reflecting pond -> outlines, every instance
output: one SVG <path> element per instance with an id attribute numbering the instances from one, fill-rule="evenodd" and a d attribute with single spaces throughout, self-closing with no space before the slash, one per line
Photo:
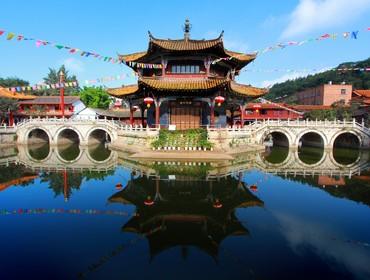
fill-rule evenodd
<path id="1" fill-rule="evenodd" d="M 103 145 L 80 147 L 76 145 L 53 147 L 39 145 L 0 149 L 0 242 L 1 248 L 0 279 L 268 279 L 370 279 L 370 177 L 368 152 L 344 149 L 327 150 L 305 147 L 296 151 L 277 147 L 260 153 L 242 154 L 232 161 L 203 162 L 137 160 L 122 152 L 111 151 Z"/>

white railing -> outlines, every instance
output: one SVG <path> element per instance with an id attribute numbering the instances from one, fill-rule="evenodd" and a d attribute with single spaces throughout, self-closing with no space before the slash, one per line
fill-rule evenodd
<path id="1" fill-rule="evenodd" d="M 295 120 L 297 119 L 291 120 L 271 120 L 267 119 L 267 120 L 253 122 L 242 127 L 238 126 L 220 128 L 214 127 L 207 127 L 207 131 L 221 131 L 238 132 L 255 131 L 259 129 L 263 128 L 267 126 L 290 127 L 320 127 L 320 128 L 324 127 L 333 128 L 333 127 L 338 128 L 356 128 L 370 135 L 370 129 L 365 126 L 363 122 L 359 124 L 354 118 L 352 121 L 340 120 L 329 121 L 327 120 Z"/>
<path id="2" fill-rule="evenodd" d="M 9 126 L 5 124 L 3 125 L 1 125 L 0 128 L 0 133 L 15 133 L 16 129 L 16 126 L 15 125 L 11 126 Z"/>
<path id="3" fill-rule="evenodd" d="M 41 117 L 34 118 L 30 117 L 30 118 L 24 120 L 18 123 L 14 128 L 19 128 L 29 123 L 41 125 L 45 124 L 67 124 L 71 125 L 82 124 L 101 125 L 103 124 L 111 126 L 118 130 L 122 130 L 126 132 L 150 131 L 158 131 L 160 127 L 145 127 L 141 125 L 128 125 L 118 121 L 114 120 L 109 120 L 106 118 L 102 119 L 98 118 L 78 119 L 80 118 L 57 118 L 55 117 L 51 118 L 45 117 L 47 118 L 39 118 Z"/>

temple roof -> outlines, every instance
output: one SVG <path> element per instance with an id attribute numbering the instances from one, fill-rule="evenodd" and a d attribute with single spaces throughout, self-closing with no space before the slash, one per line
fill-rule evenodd
<path id="1" fill-rule="evenodd" d="M 41 105 L 58 104 L 60 104 L 60 97 L 58 96 L 38 96 L 31 100 L 27 100 L 21 101 L 17 104 Z M 64 103 L 68 105 L 80 100 L 80 97 L 76 96 L 65 96 L 64 99 Z"/>
<path id="2" fill-rule="evenodd" d="M 11 91 L 5 88 L 1 87 L 0 88 L 0 97 L 3 98 L 8 98 L 22 100 L 24 100 L 33 99 L 37 97 L 33 95 L 27 95 L 22 93 L 14 92 Z"/>
<path id="3" fill-rule="evenodd" d="M 247 54 L 228 50 L 224 48 L 223 39 L 223 30 L 217 38 L 211 39 L 190 39 L 190 25 L 189 21 L 185 21 L 184 38 L 180 39 L 162 39 L 154 37 L 149 31 L 149 43 L 147 51 L 137 52 L 130 54 L 119 54 L 119 60 L 128 63 L 153 63 L 153 59 L 158 59 L 162 53 L 184 53 L 188 54 L 192 52 L 207 54 L 212 56 L 216 60 L 220 58 L 227 59 L 216 61 L 216 63 L 220 63 L 224 62 L 227 64 L 232 64 L 238 71 L 256 58 L 256 54 Z M 136 66 L 133 64 L 127 64 L 132 68 L 136 71 Z"/>
<path id="4" fill-rule="evenodd" d="M 257 88 L 237 83 L 234 81 L 224 78 L 166 78 L 166 79 L 147 77 L 140 77 L 137 85 L 130 85 L 118 88 L 108 89 L 108 91 L 112 96 L 119 97 L 123 97 L 140 93 L 142 88 L 148 87 L 158 91 L 172 91 L 174 90 L 184 92 L 189 92 L 209 90 L 221 88 L 228 89 L 233 93 L 243 96 L 254 97 L 259 97 L 266 93 L 266 89 Z"/>
<path id="5" fill-rule="evenodd" d="M 149 32 L 150 41 L 151 47 L 156 46 L 166 50 L 173 51 L 187 51 L 204 50 L 209 49 L 215 47 L 219 47 L 223 49 L 223 39 L 222 41 L 223 31 L 216 39 L 204 40 L 206 39 L 199 40 L 189 39 L 183 38 L 185 39 L 178 39 L 174 40 L 170 39 L 160 39 L 156 38 Z"/>

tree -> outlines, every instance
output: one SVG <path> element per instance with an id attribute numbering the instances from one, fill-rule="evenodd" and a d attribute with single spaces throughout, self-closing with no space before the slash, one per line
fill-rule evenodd
<path id="1" fill-rule="evenodd" d="M 4 120 L 5 119 L 7 118 L 9 110 L 10 111 L 16 111 L 18 107 L 17 101 L 16 99 L 4 98 L 0 98 L 0 119 Z"/>
<path id="2" fill-rule="evenodd" d="M 70 75 L 68 70 L 66 69 L 64 65 L 63 65 L 58 69 L 49 68 L 49 72 L 46 77 L 43 78 L 45 84 L 54 84 L 59 83 L 60 79 L 60 73 L 62 70 L 65 76 L 64 79 L 64 82 L 72 82 L 77 81 L 77 79 L 75 75 Z M 39 90 L 34 92 L 35 95 L 43 96 L 46 95 L 59 95 L 59 89 L 48 89 L 44 90 Z M 72 95 L 76 94 L 79 90 L 74 88 L 67 88 L 69 87 L 65 88 L 65 95 Z"/>
<path id="3" fill-rule="evenodd" d="M 82 101 L 87 107 L 104 109 L 108 109 L 109 106 L 112 101 L 112 99 L 110 95 L 101 87 L 84 87 L 82 91 L 80 93 L 80 97 Z"/>
<path id="4" fill-rule="evenodd" d="M 0 86 L 3 87 L 8 88 L 6 87 L 24 86 L 28 86 L 29 84 L 29 82 L 19 78 L 15 77 L 10 77 L 6 78 L 0 78 Z"/>
<path id="5" fill-rule="evenodd" d="M 294 103 L 296 99 L 294 96 L 297 92 L 324 84 L 332 81 L 335 85 L 344 82 L 348 84 L 352 84 L 354 89 L 370 89 L 370 72 L 367 71 L 355 70 L 342 71 L 338 69 L 347 68 L 366 68 L 370 63 L 370 58 L 365 60 L 356 62 L 348 62 L 338 65 L 337 69 L 331 70 L 319 73 L 305 77 L 301 77 L 296 79 L 287 81 L 273 85 L 269 92 L 265 97 L 266 98 L 272 100 L 279 100 L 288 103 Z"/>

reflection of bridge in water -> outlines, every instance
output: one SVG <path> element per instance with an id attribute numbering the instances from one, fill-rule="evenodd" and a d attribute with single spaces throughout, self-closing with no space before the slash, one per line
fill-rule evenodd
<path id="1" fill-rule="evenodd" d="M 206 171 L 208 180 L 222 177 L 235 176 L 241 172 L 245 172 L 254 169 L 262 170 L 262 172 L 283 175 L 297 175 L 309 176 L 322 175 L 346 177 L 350 177 L 354 175 L 360 175 L 362 171 L 369 168 L 368 157 L 368 153 L 363 152 L 359 152 L 357 158 L 351 163 L 341 164 L 335 158 L 333 150 L 322 150 L 322 156 L 315 162 L 311 163 L 307 163 L 302 160 L 298 150 L 286 150 L 284 155 L 279 162 L 272 162 L 267 155 L 263 153 L 252 153 L 240 155 L 237 159 L 230 161 L 206 162 L 164 161 L 142 160 L 138 161 L 130 158 L 128 154 L 119 154 L 118 152 L 105 149 L 104 146 L 84 147 L 76 145 L 59 147 L 39 146 L 25 146 L 23 145 L 18 147 L 18 154 L 9 154 L 5 157 L 0 157 L 0 165 L 7 165 L 11 163 L 21 164 L 34 171 L 54 171 L 63 170 L 82 171 L 86 170 L 91 171 L 102 171 L 113 170 L 119 165 L 146 176 L 156 176 L 162 166 L 172 167 L 172 169 L 187 167 L 197 169 L 201 167 Z M 36 157 L 35 154 L 43 154 L 43 157 Z"/>
<path id="2" fill-rule="evenodd" d="M 103 149 L 99 146 L 91 147 L 83 147 L 75 145 L 58 147 L 49 147 L 48 145 L 36 146 L 22 146 L 18 146 L 18 154 L 6 158 L 0 159 L 0 164 L 4 165 L 12 163 L 23 165 L 28 168 L 35 171 L 54 171 L 65 170 L 82 171 L 86 170 L 91 171 L 105 171 L 114 169 L 118 163 L 118 158 L 117 153 L 106 149 L 106 154 L 99 153 L 99 159 L 93 154 L 98 149 Z M 35 150 L 38 151 L 42 150 L 44 157 L 35 157 Z M 69 151 L 69 157 L 63 154 L 64 150 L 73 148 L 73 152 Z"/>

